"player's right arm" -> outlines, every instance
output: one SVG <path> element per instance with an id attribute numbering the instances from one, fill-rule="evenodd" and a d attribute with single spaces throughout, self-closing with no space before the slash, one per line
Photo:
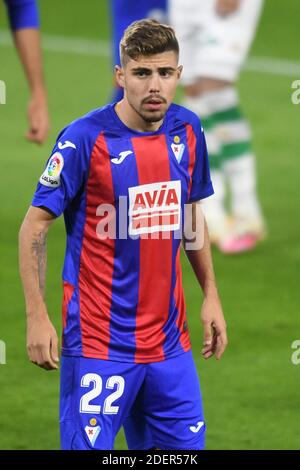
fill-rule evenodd
<path id="1" fill-rule="evenodd" d="M 47 162 L 36 189 L 31 206 L 26 215 L 20 230 L 19 238 L 20 270 L 25 296 L 27 319 L 27 349 L 30 360 L 41 367 L 48 369 L 58 369 L 57 335 L 53 326 L 49 319 L 45 302 L 46 252 L 46 239 L 48 230 L 55 219 L 62 215 L 72 202 L 84 189 L 88 175 L 91 150 L 94 144 L 94 137 L 90 140 L 88 136 L 90 132 L 90 119 L 78 119 L 69 125 L 59 134 L 51 155 Z M 91 135 L 96 138 L 99 132 L 96 125 L 96 131 Z"/>
<path id="2" fill-rule="evenodd" d="M 47 370 L 58 369 L 58 338 L 54 327 L 49 318 L 45 301 L 46 256 L 46 243 L 47 233 L 49 228 L 55 219 L 53 215 L 49 212 L 40 207 L 35 207 L 31 206 L 26 214 L 19 233 L 19 253 L 20 273 L 24 291 L 26 308 L 27 322 L 27 350 L 30 361 Z"/>

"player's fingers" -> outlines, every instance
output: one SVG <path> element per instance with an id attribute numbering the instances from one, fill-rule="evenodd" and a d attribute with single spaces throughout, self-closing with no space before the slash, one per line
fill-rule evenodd
<path id="1" fill-rule="evenodd" d="M 33 129 L 31 129 L 27 132 L 26 137 L 28 141 L 38 143 L 40 144 L 43 143 L 46 137 L 46 135 L 37 130 Z"/>
<path id="2" fill-rule="evenodd" d="M 56 363 L 60 362 L 59 361 L 58 346 L 58 339 L 56 335 L 51 338 L 50 349 L 51 359 Z"/>
<path id="3" fill-rule="evenodd" d="M 26 137 L 26 139 L 30 141 L 31 142 L 35 142 L 39 143 L 39 141 L 37 141 L 37 135 L 35 130 L 31 129 L 27 132 Z"/>
<path id="4" fill-rule="evenodd" d="M 43 361 L 42 354 L 40 349 L 37 345 L 33 345 L 30 349 L 31 352 L 29 357 L 31 362 L 36 365 L 40 367 L 42 367 Z"/>
<path id="5" fill-rule="evenodd" d="M 36 129 L 36 140 L 38 143 L 42 143 L 45 141 L 48 134 L 49 128 L 48 122 L 46 119 L 42 119 Z"/>
<path id="6" fill-rule="evenodd" d="M 40 365 L 38 366 L 46 370 L 52 370 L 52 368 L 50 364 L 46 362 L 41 361 L 38 365 Z"/>
<path id="7" fill-rule="evenodd" d="M 58 365 L 52 360 L 50 353 L 50 344 L 48 348 L 48 346 L 43 346 L 41 353 L 42 357 L 42 363 L 38 365 L 48 370 L 57 369 L 58 369 Z"/>
<path id="8" fill-rule="evenodd" d="M 31 345 L 27 345 L 27 349 L 28 357 L 31 363 L 37 364 L 39 359 L 38 353 L 36 349 Z"/>
<path id="9" fill-rule="evenodd" d="M 212 326 L 210 321 L 208 320 L 204 320 L 203 322 L 204 334 L 203 339 L 203 344 L 204 348 L 209 347 L 212 345 L 213 335 Z"/>
<path id="10" fill-rule="evenodd" d="M 223 330 L 218 336 L 216 350 L 216 359 L 218 359 L 219 360 L 223 354 L 227 346 L 228 342 L 227 337 L 226 330 Z"/>
<path id="11" fill-rule="evenodd" d="M 38 365 L 41 367 L 46 370 L 57 370 L 58 368 L 58 366 L 51 361 L 44 360 Z"/>
<path id="12" fill-rule="evenodd" d="M 50 354 L 47 350 L 50 349 L 46 346 L 42 346 L 40 350 L 40 361 L 38 365 L 42 368 L 47 370 L 51 370 L 52 368 Z"/>
<path id="13" fill-rule="evenodd" d="M 26 136 L 28 140 L 34 142 L 42 144 L 46 139 L 48 134 L 49 128 L 49 119 L 47 111 L 44 109 L 41 110 L 39 109 L 34 111 L 30 111 L 28 116 L 29 122 L 29 128 L 28 132 Z"/>
<path id="14" fill-rule="evenodd" d="M 215 348 L 215 344 L 213 340 L 209 343 L 209 344 L 202 348 L 202 354 L 206 354 L 207 352 L 211 351 L 213 352 Z"/>
<path id="15" fill-rule="evenodd" d="M 215 355 L 217 360 L 221 359 L 222 356 L 225 350 L 225 345 L 224 345 L 220 342 L 218 342 L 218 344 Z"/>
<path id="16" fill-rule="evenodd" d="M 210 358 L 214 354 L 216 347 L 216 337 L 214 333 L 210 342 L 209 340 L 209 344 L 202 349 L 202 354 L 205 360 L 206 359 Z"/>
<path id="17" fill-rule="evenodd" d="M 208 351 L 204 354 L 203 355 L 204 359 L 208 359 L 213 356 L 214 352 L 213 354 L 213 351 L 209 350 L 211 351 Z"/>

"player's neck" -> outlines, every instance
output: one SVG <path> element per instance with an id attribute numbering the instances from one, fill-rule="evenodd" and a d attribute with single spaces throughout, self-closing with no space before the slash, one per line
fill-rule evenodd
<path id="1" fill-rule="evenodd" d="M 158 130 L 161 126 L 163 122 L 163 119 L 157 122 L 146 122 L 130 105 L 126 99 L 125 99 L 117 103 L 115 107 L 115 110 L 120 120 L 129 128 L 136 131 L 141 132 L 154 132 Z"/>

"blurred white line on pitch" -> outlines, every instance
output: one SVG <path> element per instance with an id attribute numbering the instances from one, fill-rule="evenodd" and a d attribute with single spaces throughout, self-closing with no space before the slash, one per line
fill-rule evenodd
<path id="1" fill-rule="evenodd" d="M 84 55 L 108 57 L 111 55 L 111 47 L 109 41 L 89 39 L 85 38 L 60 36 L 44 34 L 42 36 L 43 49 L 46 51 L 59 52 Z M 0 30 L 0 45 L 5 46 L 12 46 L 13 42 L 9 31 Z"/>
<path id="2" fill-rule="evenodd" d="M 289 76 L 300 76 L 300 62 L 284 59 L 265 57 L 257 57 L 251 56 L 247 61 L 244 67 L 245 70 L 276 75 Z"/>
<path id="3" fill-rule="evenodd" d="M 0 104 L 6 104 L 6 85 L 4 81 L 2 80 L 0 80 Z"/>
<path id="4" fill-rule="evenodd" d="M 105 40 L 98 40 L 75 37 L 68 37 L 45 34 L 43 34 L 43 49 L 46 51 L 58 52 L 83 55 L 103 57 L 110 57 L 112 54 L 112 48 L 110 42 Z M 294 77 L 300 77 L 300 62 L 286 59 L 266 57 L 252 57 L 247 60 L 243 70 L 276 75 Z M 6 30 L 0 30 L 0 46 L 12 46 L 13 43 L 11 37 L 10 32 Z"/>
<path id="5" fill-rule="evenodd" d="M 0 364 L 4 365 L 5 363 L 6 365 L 6 345 L 4 341 L 0 340 Z"/>

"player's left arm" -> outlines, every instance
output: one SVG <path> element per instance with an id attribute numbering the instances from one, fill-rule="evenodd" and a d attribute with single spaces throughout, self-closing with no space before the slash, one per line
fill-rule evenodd
<path id="1" fill-rule="evenodd" d="M 15 44 L 26 76 L 30 91 L 30 98 L 27 110 L 27 114 L 29 123 L 29 129 L 26 136 L 28 140 L 39 143 L 43 143 L 47 136 L 49 129 L 49 120 L 47 100 L 47 94 L 43 76 L 42 56 L 39 26 L 38 6 L 35 0 L 28 1 L 20 0 L 6 0 L 9 18 Z"/>
<path id="2" fill-rule="evenodd" d="M 195 161 L 191 175 L 189 197 L 185 208 L 183 245 L 189 260 L 204 294 L 204 300 L 201 311 L 201 319 L 204 329 L 204 347 L 202 351 L 205 360 L 215 354 L 216 358 L 220 359 L 227 345 L 226 325 L 219 296 L 217 290 L 211 255 L 210 244 L 206 222 L 202 212 L 200 201 L 212 195 L 214 191 L 211 180 L 205 135 L 203 128 L 197 116 L 192 116 L 191 121 L 195 139 Z"/>
<path id="3" fill-rule="evenodd" d="M 204 299 L 201 311 L 201 319 L 204 330 L 204 346 L 201 352 L 206 360 L 215 354 L 216 358 L 220 359 L 224 352 L 228 342 L 227 338 L 226 325 L 216 283 L 211 254 L 207 225 L 202 213 L 201 204 L 194 202 L 188 206 L 191 210 L 186 210 L 185 223 L 185 234 L 195 234 L 194 238 L 183 238 L 183 244 L 186 254 L 193 269 L 204 294 Z"/>

